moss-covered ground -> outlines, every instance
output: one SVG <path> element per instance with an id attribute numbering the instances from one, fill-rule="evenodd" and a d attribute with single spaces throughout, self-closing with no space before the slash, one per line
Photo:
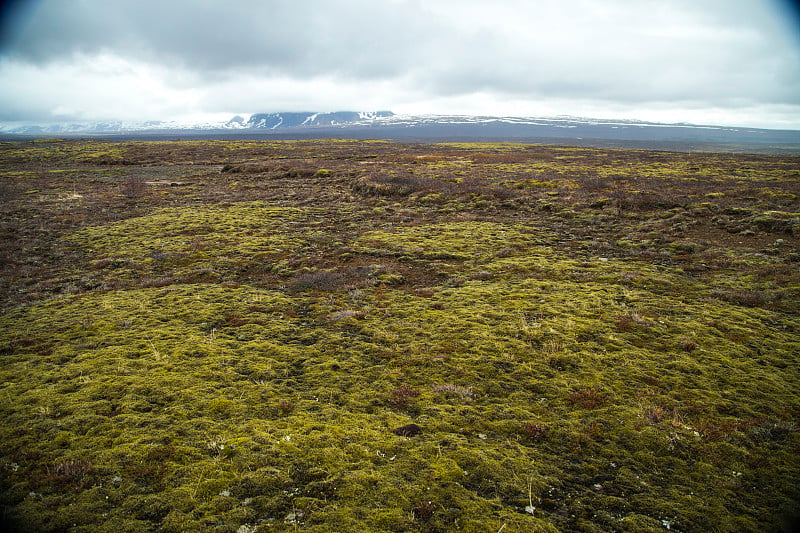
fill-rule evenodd
<path id="1" fill-rule="evenodd" d="M 402 144 L 356 141 L 251 141 L 127 142 L 45 140 L 0 144 L 0 421 L 0 498 L 3 530 L 35 532 L 498 531 L 792 531 L 800 494 L 800 158 L 760 155 L 700 154 L 503 144 Z"/>

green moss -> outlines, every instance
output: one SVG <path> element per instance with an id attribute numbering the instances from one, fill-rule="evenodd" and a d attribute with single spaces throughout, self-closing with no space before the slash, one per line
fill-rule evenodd
<path id="1" fill-rule="evenodd" d="M 408 255 L 425 260 L 453 260 L 478 262 L 484 260 L 492 254 L 511 251 L 516 247 L 523 249 L 538 241 L 545 232 L 532 229 L 522 229 L 508 225 L 485 222 L 464 222 L 399 228 L 391 232 L 381 231 L 368 232 L 357 241 L 358 251 L 376 254 Z"/>
<path id="2" fill-rule="evenodd" d="M 68 161 L 81 148 L 101 158 L 111 149 L 129 161 L 158 159 L 160 146 L 213 164 L 235 156 L 250 161 L 324 158 L 332 173 L 308 176 L 326 199 L 292 207 L 299 177 L 238 173 L 236 188 L 223 176 L 210 194 L 180 206 L 180 191 L 129 210 L 123 220 L 98 220 L 52 237 L 82 263 L 30 275 L 67 277 L 76 289 L 7 306 L 0 320 L 0 439 L 0 491 L 8 522 L 41 531 L 85 530 L 540 531 L 756 530 L 778 525 L 798 498 L 800 351 L 796 298 L 799 282 L 789 254 L 797 247 L 790 232 L 770 252 L 691 231 L 714 213 L 777 232 L 796 219 L 793 207 L 737 205 L 727 189 L 718 206 L 643 207 L 653 182 L 630 184 L 641 205 L 619 215 L 595 208 L 615 203 L 611 184 L 595 184 L 598 194 L 584 197 L 582 171 L 681 180 L 688 175 L 724 180 L 735 161 L 708 155 L 703 168 L 678 156 L 577 148 L 503 145 L 446 145 L 417 154 L 418 147 L 346 142 L 121 144 L 120 145 L 38 144 L 30 150 L 59 149 L 54 161 Z M 397 170 L 407 165 L 449 179 L 453 169 L 467 173 L 461 185 L 484 173 L 527 196 L 518 211 L 485 193 L 466 197 L 430 194 L 377 200 L 353 194 L 344 162 L 359 158 Z M 268 201 L 217 202 L 214 195 L 263 190 L 264 180 L 276 186 L 282 178 L 291 192 Z M 748 170 L 738 177 L 751 184 L 789 171 Z M 29 260 L 34 267 L 49 260 L 43 251 Z M 413 422 L 420 432 L 397 431 Z M 564 174 L 543 180 L 544 171 Z M 76 285 L 87 278 L 104 283 Z"/>
<path id="3" fill-rule="evenodd" d="M 152 214 L 102 226 L 88 227 L 70 237 L 71 241 L 85 250 L 97 270 L 112 267 L 116 281 L 125 280 L 135 281 L 164 279 L 166 283 L 175 280 L 184 281 L 215 280 L 247 269 L 284 276 L 291 273 L 284 258 L 304 248 L 312 248 L 308 231 L 310 213 L 303 209 L 279 207 L 261 203 L 246 203 L 224 206 L 201 206 L 165 209 Z M 156 285 L 160 281 L 148 281 Z"/>

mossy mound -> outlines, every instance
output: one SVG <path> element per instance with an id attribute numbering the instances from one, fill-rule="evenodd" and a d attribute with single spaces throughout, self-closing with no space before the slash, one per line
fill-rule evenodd
<path id="1" fill-rule="evenodd" d="M 133 528 L 129 510 L 136 508 L 136 524 L 176 531 L 217 525 L 286 527 L 296 521 L 309 529 L 444 529 L 492 524 L 534 530 L 564 513 L 596 523 L 598 508 L 607 512 L 601 523 L 615 529 L 645 516 L 678 524 L 753 529 L 768 516 L 728 516 L 729 509 L 761 508 L 778 493 L 791 498 L 790 479 L 797 475 L 797 434 L 787 415 L 797 410 L 797 352 L 796 322 L 783 321 L 773 313 L 716 302 L 677 300 L 616 284 L 533 279 L 510 281 L 472 281 L 425 297 L 391 289 L 373 293 L 288 296 L 276 291 L 197 285 L 86 295 L 14 311 L 3 318 L 3 438 L 8 450 L 5 490 L 15 518 L 51 531 L 76 523 L 105 527 L 117 523 Z M 423 429 L 412 438 L 395 435 L 392 429 L 413 421 Z M 362 312 L 333 321 L 330 315 L 350 308 Z M 74 514 L 52 515 L 51 507 L 69 506 Z"/>

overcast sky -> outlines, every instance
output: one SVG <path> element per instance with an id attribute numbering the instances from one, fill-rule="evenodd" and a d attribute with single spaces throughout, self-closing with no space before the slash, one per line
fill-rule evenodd
<path id="1" fill-rule="evenodd" d="M 211 120 L 271 111 L 391 110 L 397 113 L 533 116 L 567 115 L 800 129 L 800 28 L 791 2 L 762 0 L 120 0 L 45 0 L 21 2 L 5 10 L 0 29 L 0 121 L 143 120 Z"/>

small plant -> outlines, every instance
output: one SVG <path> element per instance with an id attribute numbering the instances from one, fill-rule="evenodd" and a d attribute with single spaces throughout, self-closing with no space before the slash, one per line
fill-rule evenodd
<path id="1" fill-rule="evenodd" d="M 475 396 L 475 394 L 472 387 L 464 387 L 452 384 L 442 384 L 440 385 L 435 385 L 430 389 L 434 392 L 441 392 L 458 396 L 466 400 L 472 400 Z"/>
<path id="2" fill-rule="evenodd" d="M 635 321 L 628 315 L 622 315 L 617 318 L 616 327 L 619 332 L 626 332 L 630 331 L 634 329 L 636 325 Z"/>
<path id="3" fill-rule="evenodd" d="M 209 452 L 212 457 L 231 457 L 235 452 L 235 445 L 227 444 L 220 440 L 214 439 L 206 442 L 206 446 Z"/>
<path id="4" fill-rule="evenodd" d="M 704 418 L 695 423 L 696 430 L 704 438 L 712 441 L 724 439 L 739 430 L 738 424 L 733 421 L 710 417 Z"/>
<path id="5" fill-rule="evenodd" d="M 612 192 L 611 197 L 613 200 L 616 207 L 616 213 L 617 217 L 621 217 L 626 210 L 626 209 L 630 208 L 631 203 L 631 194 L 625 187 L 625 180 L 620 176 L 614 176 L 612 183 Z"/>
<path id="6" fill-rule="evenodd" d="M 667 416 L 668 412 L 667 410 L 660 406 L 652 406 L 643 409 L 643 417 L 651 424 L 657 424 L 663 420 Z"/>
<path id="7" fill-rule="evenodd" d="M 582 388 L 567 395 L 567 400 L 570 404 L 579 406 L 585 409 L 593 409 L 603 404 L 605 400 L 601 392 L 594 388 Z"/>
<path id="8" fill-rule="evenodd" d="M 545 353 L 552 354 L 557 354 L 563 351 L 564 348 L 563 343 L 557 340 L 552 339 L 545 342 L 543 348 L 542 348 Z"/>
<path id="9" fill-rule="evenodd" d="M 413 508 L 412 514 L 415 520 L 423 522 L 429 521 L 433 517 L 437 510 L 436 504 L 431 501 L 426 501 L 428 502 L 423 502 Z"/>
<path id="10" fill-rule="evenodd" d="M 776 422 L 764 422 L 751 428 L 750 433 L 756 438 L 763 441 L 780 441 L 784 440 L 793 432 L 797 431 L 797 427 L 796 424 L 790 421 L 778 421 Z"/>
<path id="11" fill-rule="evenodd" d="M 277 408 L 278 412 L 281 416 L 286 416 L 290 414 L 294 410 L 295 406 L 293 401 L 289 399 L 282 399 L 278 404 Z"/>
<path id="12" fill-rule="evenodd" d="M 679 342 L 680 348 L 687 352 L 691 352 L 697 348 L 697 343 L 693 339 L 687 338 L 682 338 Z"/>
<path id="13" fill-rule="evenodd" d="M 432 298 L 435 294 L 435 290 L 431 288 L 419 288 L 415 290 L 415 294 L 420 297 L 425 298 Z"/>
<path id="14" fill-rule="evenodd" d="M 58 483 L 63 484 L 72 484 L 77 483 L 82 485 L 86 478 L 93 468 L 93 464 L 88 461 L 79 460 L 75 461 L 63 461 L 50 466 L 44 467 L 49 478 Z"/>
<path id="15" fill-rule="evenodd" d="M 526 422 L 521 424 L 518 430 L 519 435 L 523 437 L 526 440 L 532 442 L 540 442 L 546 437 L 550 429 L 544 424 L 536 422 Z"/>
<path id="16" fill-rule="evenodd" d="M 368 196 L 407 196 L 414 192 L 425 188 L 429 189 L 438 185 L 436 181 L 429 178 L 423 178 L 411 174 L 399 176 L 387 175 L 368 176 L 358 179 L 352 186 L 353 190 L 358 193 Z"/>
<path id="17" fill-rule="evenodd" d="M 123 194 L 129 198 L 136 198 L 142 196 L 146 190 L 147 185 L 144 179 L 141 176 L 133 175 L 128 177 L 123 187 Z"/>
<path id="18" fill-rule="evenodd" d="M 343 277 L 336 272 L 330 271 L 314 271 L 303 273 L 296 277 L 290 287 L 293 292 L 303 292 L 311 290 L 324 291 L 334 290 L 340 287 L 343 281 Z"/>
<path id="19" fill-rule="evenodd" d="M 644 326 L 648 325 L 648 321 L 635 312 L 629 312 L 629 313 L 617 316 L 616 327 L 619 332 L 628 332 L 637 328 L 637 326 Z"/>
<path id="20" fill-rule="evenodd" d="M 566 354 L 561 354 L 550 357 L 547 361 L 549 367 L 555 370 L 561 371 L 574 369 L 580 367 L 580 360 L 574 356 Z"/>
<path id="21" fill-rule="evenodd" d="M 239 313 L 233 312 L 225 315 L 224 319 L 224 325 L 230 327 L 239 327 L 244 325 L 248 323 L 248 320 Z"/>
<path id="22" fill-rule="evenodd" d="M 784 293 L 780 291 L 740 290 L 716 290 L 713 294 L 725 301 L 738 305 L 746 307 L 769 307 L 780 301 L 784 297 Z"/>
<path id="23" fill-rule="evenodd" d="M 388 395 L 387 401 L 392 406 L 398 409 L 408 409 L 411 405 L 414 399 L 420 395 L 420 390 L 412 387 L 408 384 L 404 384 L 391 391 Z"/>
<path id="24" fill-rule="evenodd" d="M 328 315 L 328 318 L 331 322 L 335 322 L 351 318 L 362 319 L 366 317 L 366 311 L 362 310 L 357 311 L 353 310 L 343 310 L 341 311 L 334 312 Z"/>

